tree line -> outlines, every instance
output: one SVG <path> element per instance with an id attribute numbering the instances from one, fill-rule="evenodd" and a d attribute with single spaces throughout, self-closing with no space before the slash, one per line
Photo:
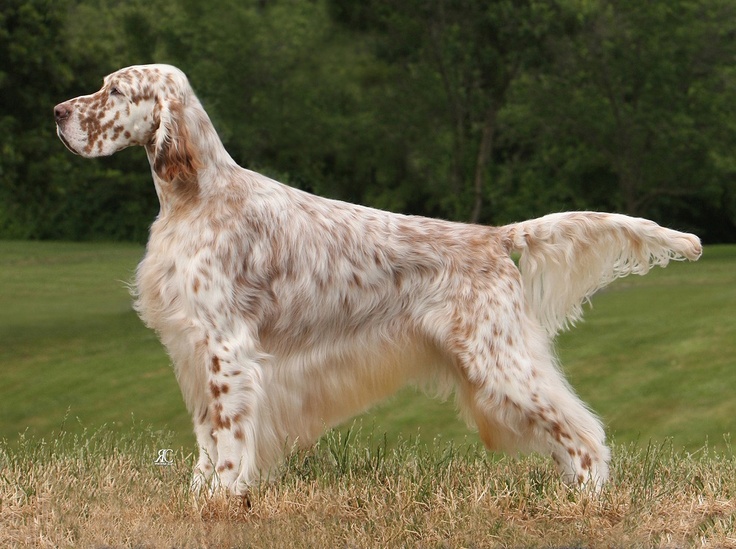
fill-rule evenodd
<path id="1" fill-rule="evenodd" d="M 143 241 L 158 208 L 145 155 L 135 149 L 92 162 L 69 154 L 55 136 L 52 108 L 59 101 L 98 90 L 103 76 L 125 65 L 167 62 L 184 69 L 235 161 L 289 184 L 319 194 L 401 212 L 495 225 L 568 209 L 609 210 L 648 217 L 677 228 L 695 231 L 708 242 L 736 241 L 736 3 L 731 0 L 390 0 L 226 0 L 205 3 L 195 0 L 0 0 L 0 238 Z"/>

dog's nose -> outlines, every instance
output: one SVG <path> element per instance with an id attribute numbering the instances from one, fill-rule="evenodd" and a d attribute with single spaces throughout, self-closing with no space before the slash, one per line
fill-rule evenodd
<path id="1" fill-rule="evenodd" d="M 58 123 L 68 118 L 71 113 L 71 109 L 67 103 L 63 103 L 55 106 L 54 111 L 55 118 Z"/>

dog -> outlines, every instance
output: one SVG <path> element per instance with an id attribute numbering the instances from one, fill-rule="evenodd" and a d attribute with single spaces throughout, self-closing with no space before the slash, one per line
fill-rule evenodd
<path id="1" fill-rule="evenodd" d="M 54 110 L 58 136 L 73 153 L 86 157 L 107 156 L 133 144 L 145 147 L 160 205 L 135 282 L 135 307 L 145 324 L 156 331 L 171 357 L 187 409 L 191 414 L 200 452 L 191 487 L 245 494 L 250 486 L 276 472 L 287 451 L 312 444 L 326 428 L 341 423 L 410 382 L 448 396 L 454 392 L 461 413 L 490 450 L 538 452 L 551 456 L 566 484 L 599 487 L 607 480 L 610 454 L 601 422 L 572 391 L 562 374 L 553 351 L 554 335 L 580 318 L 584 301 L 617 277 L 644 273 L 673 259 L 698 260 L 702 250 L 698 237 L 664 228 L 649 220 L 608 213 L 568 212 L 499 227 L 465 224 L 397 214 L 314 196 L 238 166 L 228 154 L 183 72 L 174 67 L 159 64 L 124 68 L 106 77 L 100 91 L 61 103 Z M 510 254 L 520 253 L 518 269 Z"/>

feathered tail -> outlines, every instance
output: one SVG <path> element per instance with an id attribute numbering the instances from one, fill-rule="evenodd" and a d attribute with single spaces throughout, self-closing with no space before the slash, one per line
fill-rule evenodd
<path id="1" fill-rule="evenodd" d="M 697 260 L 702 252 L 700 240 L 694 235 L 664 228 L 649 220 L 617 214 L 586 212 L 570 212 L 551 215 L 502 227 L 509 251 L 521 252 L 520 266 L 526 299 L 542 324 L 550 335 L 554 335 L 582 317 L 582 304 L 596 292 L 616 279 L 632 273 L 642 275 L 646 274 L 652 266 L 666 266 L 670 260 Z"/>

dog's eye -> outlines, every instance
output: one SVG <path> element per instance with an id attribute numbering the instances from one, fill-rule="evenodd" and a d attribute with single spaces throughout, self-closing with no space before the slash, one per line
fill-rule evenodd
<path id="1" fill-rule="evenodd" d="M 115 96 L 121 96 L 122 94 L 122 92 L 116 87 L 112 87 L 110 90 L 110 95 Z"/>

